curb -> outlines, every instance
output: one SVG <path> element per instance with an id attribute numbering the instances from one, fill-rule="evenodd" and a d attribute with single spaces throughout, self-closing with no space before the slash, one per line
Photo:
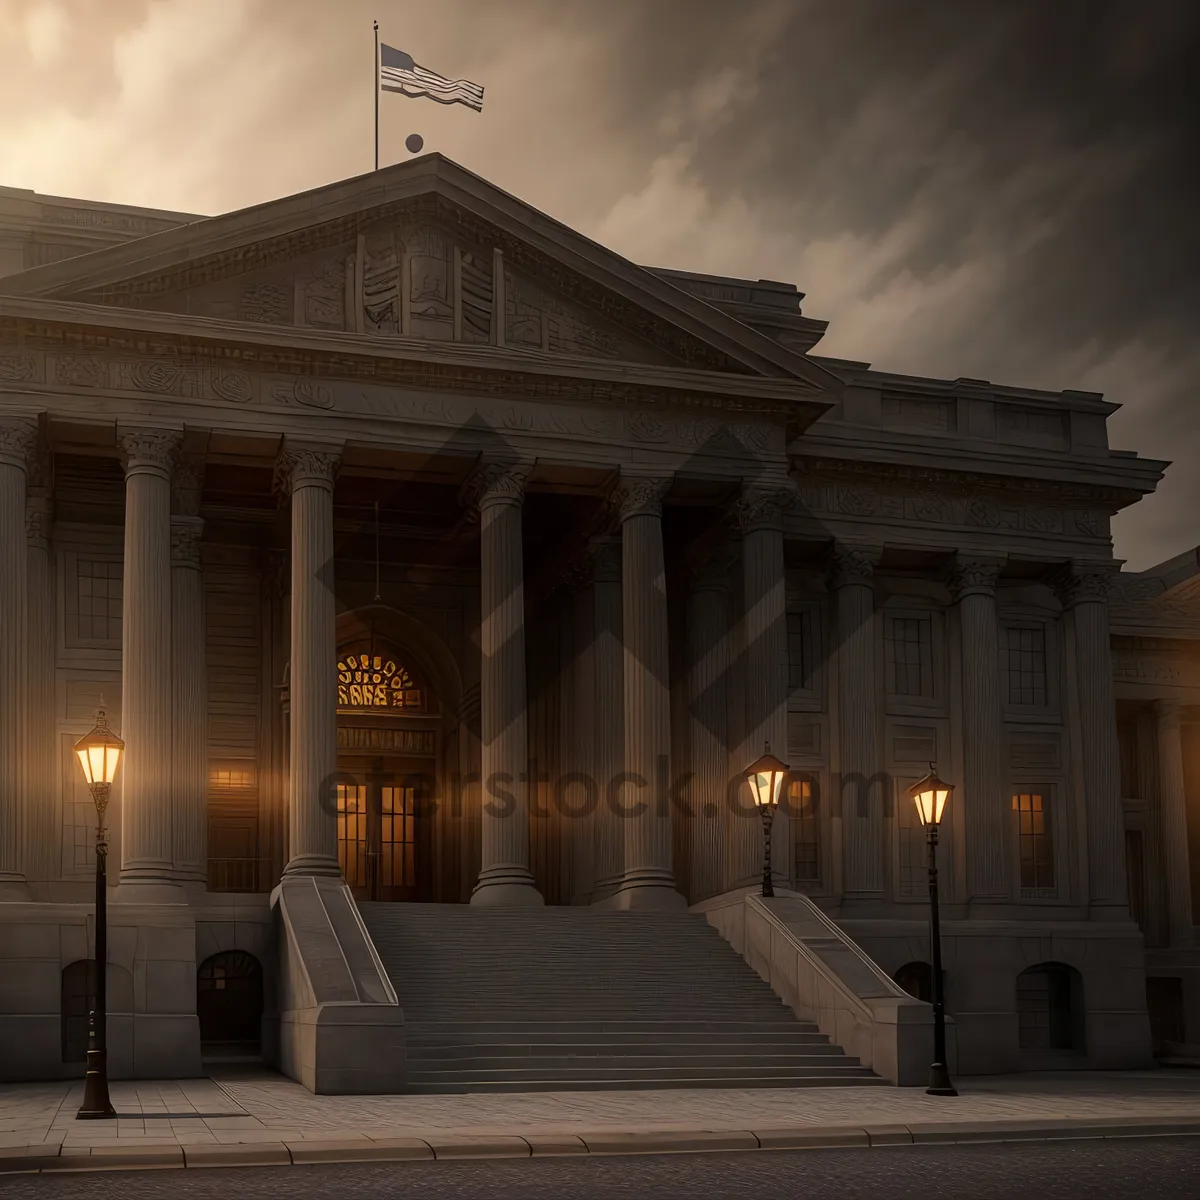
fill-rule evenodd
<path id="1" fill-rule="evenodd" d="M 86 1147 L 50 1142 L 0 1148 L 0 1174 L 362 1163 L 596 1155 L 607 1156 L 801 1149 L 867 1148 L 906 1145 L 968 1144 L 1101 1139 L 1147 1139 L 1200 1135 L 1200 1118 L 1131 1117 L 1122 1119 L 1073 1118 L 884 1124 L 856 1126 L 799 1126 L 750 1130 L 639 1131 L 612 1129 L 574 1134 L 537 1133 L 467 1136 L 430 1132 L 420 1137 L 245 1142 L 221 1145 L 133 1144 Z"/>

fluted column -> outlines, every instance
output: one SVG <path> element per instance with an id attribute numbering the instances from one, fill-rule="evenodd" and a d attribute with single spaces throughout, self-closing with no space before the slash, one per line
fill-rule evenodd
<path id="1" fill-rule="evenodd" d="M 598 537 L 588 545 L 592 577 L 592 628 L 591 657 L 595 720 L 591 734 L 593 741 L 592 764 L 598 791 L 598 802 L 593 828 L 594 898 L 601 899 L 610 895 L 621 882 L 624 861 L 623 828 L 614 807 L 614 785 L 624 768 L 623 677 L 622 547 L 619 538 Z"/>
<path id="2" fill-rule="evenodd" d="M 839 735 L 839 769 L 838 808 L 842 826 L 843 892 L 846 897 L 881 897 L 884 890 L 884 852 L 883 839 L 884 785 L 879 774 L 878 708 L 879 704 L 875 646 L 873 578 L 880 555 L 879 548 L 837 544 L 833 555 L 831 585 L 836 593 L 836 607 Z"/>
<path id="3" fill-rule="evenodd" d="M 5 418 L 0 421 L 0 900 L 20 900 L 28 897 L 23 868 L 21 807 L 23 786 L 24 726 L 27 650 L 27 543 L 26 520 L 27 464 L 36 447 L 37 425 L 32 418 Z"/>
<path id="4" fill-rule="evenodd" d="M 1155 737 L 1158 756 L 1158 796 L 1166 890 L 1169 945 L 1173 948 L 1187 948 L 1193 941 L 1193 916 L 1186 800 L 1181 731 L 1181 709 L 1179 703 L 1159 700 L 1154 706 Z"/>
<path id="5" fill-rule="evenodd" d="M 530 870 L 529 827 L 527 703 L 523 570 L 522 509 L 528 465 L 488 462 L 477 471 L 464 492 L 464 499 L 479 509 L 481 554 L 481 719 L 483 788 L 481 826 L 481 870 L 470 903 L 486 905 L 539 905 L 543 903 Z"/>
<path id="6" fill-rule="evenodd" d="M 329 784 L 336 770 L 336 607 L 334 587 L 333 488 L 340 457 L 335 449 L 286 446 L 277 466 L 277 483 L 291 497 L 291 596 L 289 684 L 290 711 L 289 844 L 284 876 L 338 876 L 336 810 Z"/>
<path id="7" fill-rule="evenodd" d="M 28 638 L 27 669 L 27 706 L 25 730 L 25 810 L 28 832 L 27 877 L 36 880 L 57 880 L 61 870 L 55 827 L 56 786 L 59 763 L 56 740 L 55 678 L 55 592 L 50 550 L 53 521 L 52 494 L 48 478 L 44 486 L 31 490 L 27 503 Z"/>
<path id="8" fill-rule="evenodd" d="M 173 852 L 176 876 L 182 882 L 203 886 L 207 873 L 207 688 L 204 602 L 200 555 L 203 521 L 198 517 L 203 466 L 187 461 L 176 466 L 173 515 L 171 519 L 172 755 Z"/>
<path id="9" fill-rule="evenodd" d="M 685 901 L 674 887 L 672 823 L 670 804 L 671 766 L 667 597 L 662 532 L 662 502 L 670 483 L 669 478 L 623 478 L 616 495 L 622 531 L 623 664 L 625 786 L 621 790 L 621 820 L 623 829 L 624 867 L 617 905 L 629 909 L 656 909 L 682 907 Z"/>
<path id="10" fill-rule="evenodd" d="M 1073 660 L 1087 826 L 1088 898 L 1092 908 L 1126 909 L 1127 903 L 1124 846 L 1124 818 L 1120 794 L 1120 777 L 1107 599 L 1111 578 L 1116 568 L 1107 564 L 1073 564 L 1058 580 L 1063 605 L 1071 614 L 1073 634 Z"/>
<path id="11" fill-rule="evenodd" d="M 1011 899 L 1012 885 L 1010 846 L 1013 836 L 1012 814 L 1002 772 L 1002 727 L 996 585 L 1004 562 L 1000 558 L 960 555 L 952 566 L 950 582 L 959 611 L 962 690 L 963 790 L 968 896 L 973 901 L 1001 901 Z"/>
<path id="12" fill-rule="evenodd" d="M 742 645 L 744 656 L 744 736 L 739 761 L 730 765 L 739 773 L 762 754 L 767 744 L 780 759 L 787 759 L 787 692 L 788 676 L 783 527 L 783 513 L 791 494 L 784 489 L 759 487 L 746 488 L 735 505 L 735 514 L 742 537 Z M 740 819 L 735 822 L 735 885 L 759 880 L 762 874 L 763 829 L 747 783 L 738 790 Z M 790 839 L 785 803 L 776 812 L 772 837 L 772 873 L 786 883 L 790 875 Z"/>
<path id="13" fill-rule="evenodd" d="M 728 803 L 727 786 L 730 776 L 728 688 L 732 651 L 732 610 L 729 574 L 731 555 L 724 549 L 717 551 L 693 576 L 688 608 L 690 733 L 691 766 L 694 776 L 692 787 L 691 888 L 694 901 L 722 892 L 727 874 L 726 849 L 741 832 L 730 827 L 747 823 L 736 818 Z M 760 873 L 762 849 L 758 850 Z"/>
<path id="14" fill-rule="evenodd" d="M 172 719 L 171 634 L 171 553 L 170 484 L 173 461 L 181 440 L 177 432 L 158 429 L 126 429 L 119 436 L 126 478 L 122 648 L 122 729 L 125 748 L 122 765 L 120 897 L 141 902 L 179 902 L 183 898 L 174 877 L 171 796 Z"/>

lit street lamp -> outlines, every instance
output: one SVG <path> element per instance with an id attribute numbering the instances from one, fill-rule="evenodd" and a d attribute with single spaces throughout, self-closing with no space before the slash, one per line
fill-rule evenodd
<path id="1" fill-rule="evenodd" d="M 951 1081 L 946 1060 L 944 992 L 942 975 L 936 852 L 938 841 L 938 828 L 953 786 L 938 779 L 931 763 L 929 774 L 908 790 L 917 807 L 920 822 L 928 829 L 928 869 L 931 915 L 932 972 L 934 1028 L 934 1061 L 931 1066 L 930 1086 L 926 1089 L 929 1095 L 954 1096 L 958 1094 Z"/>
<path id="2" fill-rule="evenodd" d="M 762 892 L 763 897 L 773 897 L 770 838 L 772 821 L 779 802 L 782 783 L 789 767 L 770 753 L 768 742 L 763 755 L 746 769 L 746 776 L 750 784 L 755 803 L 762 819 L 764 834 L 764 862 Z"/>
<path id="3" fill-rule="evenodd" d="M 109 1096 L 106 1057 L 106 972 L 107 950 L 106 868 L 107 848 L 105 817 L 113 781 L 125 743 L 109 729 L 104 712 L 99 710 L 95 728 L 76 743 L 74 747 L 97 810 L 96 864 L 94 1009 L 89 1015 L 89 1040 L 83 1102 L 76 1119 L 112 1118 L 116 1115 Z"/>

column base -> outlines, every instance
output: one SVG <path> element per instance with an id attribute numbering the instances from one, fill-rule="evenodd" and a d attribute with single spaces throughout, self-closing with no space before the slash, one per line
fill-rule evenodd
<path id="1" fill-rule="evenodd" d="M 283 870 L 282 877 L 341 877 L 341 869 L 337 859 L 322 855 L 300 855 L 290 859 Z"/>
<path id="2" fill-rule="evenodd" d="M 0 903 L 9 902 L 29 902 L 32 898 L 32 893 L 26 880 L 21 875 L 0 875 Z"/>
<path id="3" fill-rule="evenodd" d="M 188 905 L 188 897 L 183 887 L 175 880 L 165 880 L 157 878 L 121 878 L 115 888 L 110 891 L 109 902 L 116 904 L 167 905 Z"/>
<path id="4" fill-rule="evenodd" d="M 655 872 L 630 874 L 625 877 L 613 897 L 613 908 L 624 911 L 681 911 L 687 908 L 686 899 L 675 889 L 674 880 L 668 875 Z"/>
<path id="5" fill-rule="evenodd" d="M 482 872 L 470 898 L 470 904 L 481 906 L 506 906 L 539 907 L 544 906 L 544 899 L 538 891 L 532 875 L 527 869 L 514 866 L 502 866 Z"/>

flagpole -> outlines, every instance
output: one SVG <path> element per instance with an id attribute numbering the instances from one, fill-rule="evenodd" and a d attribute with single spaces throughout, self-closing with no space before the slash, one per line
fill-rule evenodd
<path id="1" fill-rule="evenodd" d="M 374 74 L 374 118 L 375 122 L 374 145 L 374 168 L 377 172 L 379 165 L 379 64 L 378 21 L 373 21 L 375 47 L 374 52 L 373 70 Z"/>

